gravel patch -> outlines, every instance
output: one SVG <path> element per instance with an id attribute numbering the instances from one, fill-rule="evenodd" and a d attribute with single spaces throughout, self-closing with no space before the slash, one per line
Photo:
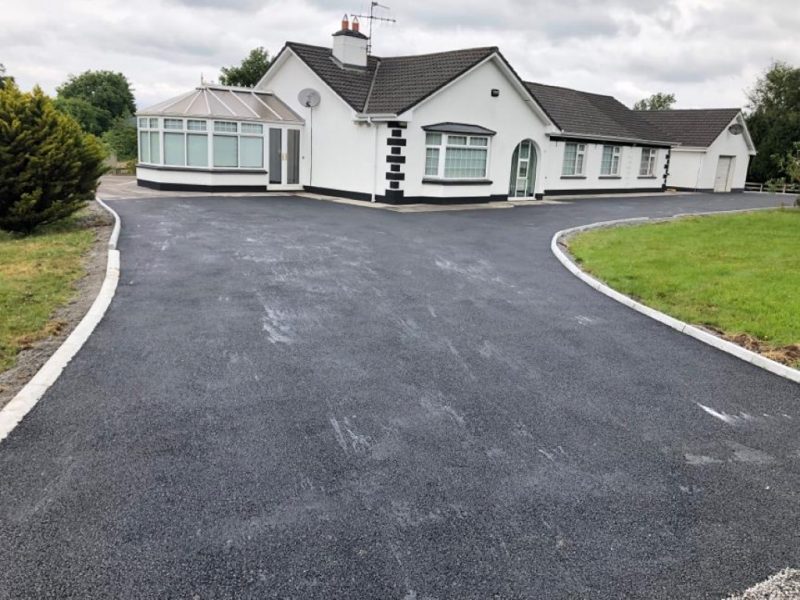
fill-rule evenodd
<path id="1" fill-rule="evenodd" d="M 796 569 L 785 569 L 762 582 L 756 585 L 739 595 L 729 597 L 728 600 L 790 600 L 800 598 L 800 570 Z"/>

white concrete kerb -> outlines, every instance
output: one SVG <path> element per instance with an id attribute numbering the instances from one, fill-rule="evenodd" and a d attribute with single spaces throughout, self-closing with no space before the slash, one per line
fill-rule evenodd
<path id="1" fill-rule="evenodd" d="M 36 404 L 48 389 L 58 378 L 63 370 L 84 344 L 103 317 L 115 293 L 119 278 L 120 254 L 116 248 L 121 225 L 120 216 L 98 197 L 97 202 L 114 217 L 115 223 L 109 242 L 109 246 L 106 273 L 100 290 L 92 305 L 87 313 L 67 338 L 33 377 L 0 412 L 0 441 L 6 438 L 17 425 Z"/>
<path id="2" fill-rule="evenodd" d="M 668 217 L 623 219 L 589 224 L 562 230 L 555 233 L 551 240 L 551 250 L 556 257 L 571 273 L 596 290 L 617 301 L 649 317 L 715 348 L 796 383 L 800 383 L 800 371 L 772 360 L 738 345 L 718 337 L 704 330 L 649 307 L 615 290 L 581 270 L 568 254 L 561 247 L 562 240 L 574 234 L 594 229 L 623 225 L 649 222 L 654 223 L 690 216 L 697 216 L 732 213 L 749 212 L 756 210 L 776 210 L 773 208 L 708 212 L 691 214 L 681 214 Z"/>

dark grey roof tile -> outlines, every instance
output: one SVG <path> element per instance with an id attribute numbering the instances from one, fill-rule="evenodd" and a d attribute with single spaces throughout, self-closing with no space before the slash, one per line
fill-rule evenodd
<path id="1" fill-rule="evenodd" d="M 687 109 L 652 111 L 634 111 L 640 116 L 666 133 L 671 140 L 685 146 L 700 147 L 709 147 L 741 110 L 737 108 L 724 108 L 720 109 Z"/>
<path id="2" fill-rule="evenodd" d="M 654 142 L 663 142 L 668 140 L 664 133 L 633 111 L 611 96 L 592 93 L 561 87 L 526 81 L 526 86 L 537 101 L 561 130 L 566 133 L 584 136 L 623 138 Z"/>

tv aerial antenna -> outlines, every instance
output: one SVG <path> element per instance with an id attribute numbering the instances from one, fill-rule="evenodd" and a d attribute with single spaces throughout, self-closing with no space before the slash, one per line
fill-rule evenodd
<path id="1" fill-rule="evenodd" d="M 365 19 L 369 21 L 367 49 L 367 54 L 371 56 L 372 46 L 372 40 L 373 22 L 383 22 L 396 23 L 396 19 L 384 17 L 375 16 L 375 9 L 378 8 L 387 10 L 391 10 L 390 7 L 381 4 L 375 1 L 370 1 L 370 7 L 369 14 L 365 15 L 351 14 L 351 17 L 358 19 Z"/>

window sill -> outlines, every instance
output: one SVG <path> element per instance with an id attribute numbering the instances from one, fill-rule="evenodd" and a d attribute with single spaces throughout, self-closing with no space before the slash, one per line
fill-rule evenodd
<path id="1" fill-rule="evenodd" d="M 182 166 L 162 165 L 143 163 L 137 163 L 136 167 L 150 169 L 154 170 L 169 171 L 199 172 L 206 173 L 227 173 L 250 174 L 266 174 L 267 170 L 255 168 L 243 168 L 221 167 L 210 168 L 206 167 Z"/>
<path id="2" fill-rule="evenodd" d="M 652 180 L 658 179 L 658 177 L 654 175 L 649 175 L 647 176 L 641 175 L 636 178 L 641 179 L 654 179 Z"/>
<path id="3" fill-rule="evenodd" d="M 487 179 L 466 179 L 462 180 L 456 179 L 443 179 L 426 177 L 422 179 L 422 184 L 445 185 L 453 185 L 457 186 L 464 185 L 491 185 L 493 182 Z"/>
<path id="4" fill-rule="evenodd" d="M 561 179 L 586 179 L 586 175 L 563 175 L 562 174 Z"/>
<path id="5" fill-rule="evenodd" d="M 601 175 L 600 174 L 599 179 L 605 179 L 618 180 L 622 178 L 621 176 L 617 175 Z"/>

